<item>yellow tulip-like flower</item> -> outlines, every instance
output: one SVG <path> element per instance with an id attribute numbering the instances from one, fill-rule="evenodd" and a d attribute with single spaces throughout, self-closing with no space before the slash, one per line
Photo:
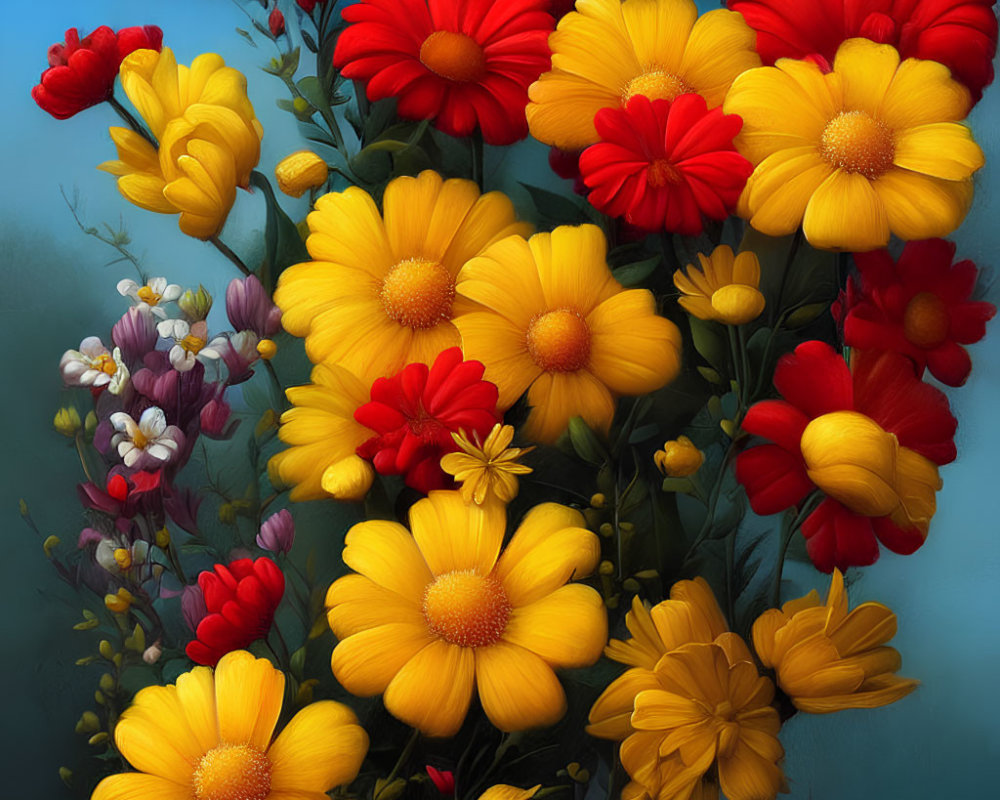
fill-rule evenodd
<path id="1" fill-rule="evenodd" d="M 346 690 L 361 696 L 383 694 L 384 705 L 393 715 L 430 736 L 451 736 L 461 727 L 475 690 L 488 717 L 496 727 L 509 732 L 554 724 L 566 711 L 566 697 L 553 669 L 589 666 L 598 659 L 607 636 L 606 614 L 600 594 L 589 586 L 566 582 L 591 573 L 599 558 L 599 543 L 578 511 L 549 502 L 531 509 L 501 554 L 506 514 L 501 504 L 467 505 L 458 492 L 434 491 L 410 508 L 410 529 L 389 521 L 363 521 L 348 531 L 342 559 L 357 572 L 333 582 L 326 597 L 329 625 L 340 640 L 332 654 L 332 671 Z"/>
<path id="2" fill-rule="evenodd" d="M 922 455 L 899 445 L 896 436 L 885 431 L 869 417 L 855 411 L 838 411 L 819 416 L 809 422 L 802 435 L 800 445 L 808 476 L 825 494 L 837 500 L 856 513 L 873 517 L 889 516 L 894 523 L 908 529 L 919 528 L 925 535 L 936 508 L 935 493 L 942 485 L 936 465 Z"/>
<path id="3" fill-rule="evenodd" d="M 540 141 L 567 150 L 578 150 L 599 141 L 593 119 L 602 108 L 619 108 L 635 95 L 671 100 L 683 93 L 694 92 L 703 95 L 710 109 L 720 105 L 733 79 L 745 70 L 761 65 L 755 49 L 755 34 L 739 14 L 718 8 L 699 17 L 695 1 L 687 0 L 589 0 L 561 18 L 557 29 L 549 38 L 553 67 L 530 86 L 526 113 L 531 134 Z"/>
<path id="4" fill-rule="evenodd" d="M 959 123 L 972 107 L 968 90 L 951 78 L 948 68 L 936 62 L 901 58 L 893 47 L 863 39 L 849 39 L 839 47 L 831 72 L 825 75 L 815 63 L 780 58 L 776 66 L 753 69 L 736 78 L 726 98 L 723 111 L 740 115 L 744 125 L 736 141 L 737 149 L 756 166 L 741 196 L 739 212 L 759 231 L 774 236 L 790 234 L 801 224 L 806 238 L 814 247 L 862 252 L 887 245 L 891 233 L 905 240 L 946 236 L 964 220 L 973 196 L 972 174 L 984 164 L 984 155 L 967 128 Z"/>
<path id="5" fill-rule="evenodd" d="M 815 591 L 804 597 L 785 603 L 781 608 L 768 610 L 754 622 L 752 632 L 754 647 L 763 665 L 774 670 L 778 685 L 801 711 L 820 714 L 853 708 L 875 708 L 895 702 L 915 689 L 919 681 L 896 676 L 902 662 L 898 651 L 886 645 L 896 633 L 896 617 L 886 606 L 872 602 L 865 603 L 849 612 L 842 572 L 834 568 L 827 601 L 822 605 Z"/>
<path id="6" fill-rule="evenodd" d="M 626 641 L 611 639 L 604 653 L 609 658 L 632 667 L 610 684 L 593 705 L 589 717 L 588 733 L 599 738 L 621 740 L 633 732 L 630 723 L 635 698 L 640 691 L 660 687 L 653 669 L 663 655 L 691 642 L 712 642 L 727 633 L 727 624 L 711 589 L 703 578 L 680 581 L 671 586 L 670 598 L 647 610 L 638 596 L 634 598 L 631 611 L 626 614 L 626 625 L 633 638 Z"/>
<path id="7" fill-rule="evenodd" d="M 186 235 L 207 240 L 219 233 L 235 200 L 236 186 L 249 186 L 250 173 L 259 160 L 262 128 L 246 95 L 246 78 L 216 54 L 203 54 L 193 61 L 190 68 L 177 64 L 170 48 L 161 51 L 137 50 L 125 58 L 120 67 L 122 88 L 160 144 L 158 148 L 130 129 L 115 127 L 109 130 L 118 150 L 118 160 L 106 162 L 98 167 L 119 177 L 118 188 L 129 201 L 145 209 L 166 214 L 180 214 L 179 226 Z"/>
<path id="8" fill-rule="evenodd" d="M 757 257 L 753 252 L 745 251 L 735 255 L 729 246 L 721 245 L 714 250 L 710 256 L 698 253 L 701 271 L 691 265 L 687 265 L 687 274 L 680 269 L 675 272 L 673 278 L 674 284 L 681 293 L 679 303 L 688 313 L 702 320 L 712 320 L 729 325 L 745 324 L 757 318 L 764 309 L 765 300 L 758 288 L 760 280 L 760 265 Z"/>
<path id="9" fill-rule="evenodd" d="M 688 796 L 679 792 L 694 791 L 710 771 L 717 777 L 722 793 L 730 800 L 771 800 L 784 788 L 783 774 L 777 763 L 785 754 L 777 736 L 781 724 L 777 710 L 771 706 L 775 688 L 769 679 L 760 675 L 747 646 L 733 633 L 716 642 L 687 644 L 662 656 L 654 671 L 659 687 L 638 693 L 630 723 L 636 731 L 621 744 L 621 760 L 633 781 L 641 785 L 658 785 L 658 797 Z"/>
<path id="10" fill-rule="evenodd" d="M 291 154 L 282 159 L 275 168 L 275 176 L 280 190 L 285 194 L 296 198 L 301 197 L 307 190 L 319 188 L 324 185 L 328 179 L 329 171 L 327 164 L 321 157 L 309 150 L 303 150 Z"/>
<path id="11" fill-rule="evenodd" d="M 82 426 L 82 422 L 79 413 L 75 407 L 65 407 L 58 410 L 53 420 L 53 427 L 60 434 L 69 438 L 74 438 L 80 430 Z"/>
<path id="12" fill-rule="evenodd" d="M 214 800 L 236 798 L 243 800 L 276 800 L 293 797 L 322 797 L 330 790 L 355 779 L 368 748 L 368 738 L 351 709 L 335 701 L 318 701 L 298 711 L 272 741 L 282 704 L 285 676 L 265 659 L 257 659 L 244 650 L 225 654 L 214 670 L 201 666 L 179 676 L 173 685 L 144 687 L 119 719 L 114 730 L 115 745 L 136 771 L 107 777 L 96 788 L 90 800 L 134 800 L 141 797 L 162 800 Z"/>
<path id="13" fill-rule="evenodd" d="M 669 477 L 688 477 L 696 473 L 704 463 L 704 455 L 693 443 L 688 437 L 682 435 L 675 440 L 667 441 L 664 445 L 664 449 L 654 452 L 654 462 L 662 474 Z"/>
<path id="14" fill-rule="evenodd" d="M 535 448 L 509 448 L 514 434 L 514 427 L 497 423 L 484 442 L 480 442 L 478 436 L 472 441 L 463 433 L 453 433 L 452 438 L 462 451 L 447 454 L 441 458 L 441 468 L 461 483 L 460 490 L 465 502 L 481 504 L 492 498 L 505 504 L 516 498 L 518 491 L 518 481 L 516 476 L 531 473 L 531 468 L 517 463 L 518 459 Z"/>
<path id="15" fill-rule="evenodd" d="M 487 789 L 479 796 L 479 800 L 530 800 L 535 794 L 541 786 L 540 784 L 527 789 L 523 789 L 509 785 L 503 784 L 497 784 Z"/>
<path id="16" fill-rule="evenodd" d="M 456 317 L 454 322 L 461 334 L 465 356 L 485 363 L 485 378 L 499 386 L 499 407 L 509 408 L 526 389 L 532 409 L 522 432 L 528 439 L 545 443 L 555 442 L 573 416 L 581 416 L 591 427 L 607 432 L 614 414 L 615 395 L 642 395 L 656 390 L 672 380 L 679 371 L 681 342 L 677 326 L 656 314 L 655 297 L 645 289 L 625 290 L 613 277 L 605 259 L 606 242 L 602 231 L 592 224 L 576 227 L 562 226 L 549 233 L 537 234 L 527 241 L 519 237 L 506 237 L 466 264 L 459 276 L 457 291 L 460 296 L 480 304 L 479 309 Z"/>
<path id="17" fill-rule="evenodd" d="M 354 371 L 369 370 L 375 377 L 392 374 L 410 362 L 432 363 L 442 350 L 461 344 L 453 319 L 472 305 L 455 294 L 455 281 L 461 267 L 491 243 L 509 235 L 528 235 L 532 226 L 517 222 L 510 199 L 497 191 L 482 195 L 474 182 L 455 178 L 446 181 L 434 171 L 424 171 L 417 177 L 401 177 L 389 182 L 383 197 L 384 220 L 371 196 L 356 186 L 320 197 L 307 220 L 311 231 L 306 244 L 313 261 L 293 266 L 283 271 L 273 300 L 283 310 L 282 324 L 288 332 L 306 339 L 306 351 L 313 363 L 334 362 Z"/>
<path id="18" fill-rule="evenodd" d="M 355 420 L 353 412 L 370 400 L 369 386 L 351 372 L 335 365 L 317 365 L 312 372 L 310 385 L 287 388 L 286 395 L 293 406 L 282 414 L 279 438 L 291 447 L 271 457 L 267 468 L 274 484 L 294 487 L 289 496 L 292 501 L 305 501 L 331 496 L 337 499 L 356 501 L 364 498 L 374 479 L 374 471 L 368 462 L 356 455 L 356 448 L 372 436 L 372 431 Z"/>

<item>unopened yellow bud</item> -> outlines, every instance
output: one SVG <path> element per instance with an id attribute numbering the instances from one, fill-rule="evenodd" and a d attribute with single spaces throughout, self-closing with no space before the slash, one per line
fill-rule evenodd
<path id="1" fill-rule="evenodd" d="M 213 298 L 203 285 L 199 285 L 198 291 L 186 290 L 177 301 L 178 306 L 192 322 L 204 321 L 207 317 L 213 304 Z"/>
<path id="2" fill-rule="evenodd" d="M 363 500 L 374 480 L 374 471 L 371 463 L 353 454 L 328 467 L 322 477 L 321 485 L 323 489 L 336 499 L 348 501 L 359 501 Z"/>
<path id="3" fill-rule="evenodd" d="M 680 436 L 675 440 L 667 441 L 662 449 L 654 452 L 654 461 L 660 472 L 669 477 L 687 477 L 696 473 L 704 463 L 704 455 L 687 436 Z"/>
<path id="4" fill-rule="evenodd" d="M 106 594 L 104 600 L 106 607 L 111 611 L 115 613 L 127 613 L 134 598 L 130 592 L 124 588 L 119 588 L 116 594 Z"/>
<path id="5" fill-rule="evenodd" d="M 277 351 L 277 345 L 273 340 L 265 338 L 260 340 L 257 345 L 257 351 L 263 360 L 269 360 L 273 358 Z"/>
<path id="6" fill-rule="evenodd" d="M 599 529 L 599 534 L 605 538 L 609 538 L 614 535 L 614 526 L 610 523 L 606 522 L 602 523 Z"/>
<path id="7" fill-rule="evenodd" d="M 59 768 L 58 773 L 60 778 L 67 787 L 72 788 L 73 774 L 72 770 L 64 766 Z"/>
<path id="8" fill-rule="evenodd" d="M 132 564 L 132 559 L 130 551 L 125 548 L 116 548 L 113 553 L 114 559 L 119 568 L 123 571 L 128 570 Z"/>
<path id="9" fill-rule="evenodd" d="M 107 733 L 102 731 L 91 736 L 89 740 L 88 739 L 88 744 L 95 746 L 102 744 L 108 741 L 109 737 Z"/>
<path id="10" fill-rule="evenodd" d="M 155 542 L 158 547 L 165 550 L 170 545 L 171 539 L 169 531 L 166 527 L 162 527 L 155 533 Z"/>
<path id="11" fill-rule="evenodd" d="M 600 493 L 597 493 L 591 496 L 590 503 L 590 507 L 597 509 L 603 509 L 606 504 L 606 498 L 604 494 Z"/>
<path id="12" fill-rule="evenodd" d="M 57 432 L 69 438 L 74 438 L 82 425 L 81 419 L 77 410 L 73 407 L 65 407 L 59 409 L 56 414 L 53 421 L 53 426 Z"/>
<path id="13" fill-rule="evenodd" d="M 373 795 L 373 800 L 395 800 L 401 796 L 406 787 L 407 783 L 406 779 L 402 778 L 395 778 L 391 782 L 384 778 L 380 778 L 376 780 Z"/>
<path id="14" fill-rule="evenodd" d="M 623 589 L 631 594 L 637 594 L 641 589 L 639 582 L 633 578 L 627 578 L 622 585 Z"/>
<path id="15" fill-rule="evenodd" d="M 619 530 L 623 533 L 628 534 L 633 532 L 635 528 L 634 524 L 630 522 L 624 521 L 619 524 Z"/>
<path id="16" fill-rule="evenodd" d="M 98 423 L 98 419 L 96 413 L 93 411 L 89 411 L 86 416 L 84 421 L 85 433 L 88 439 L 92 439 Z"/>
<path id="17" fill-rule="evenodd" d="M 603 576 L 610 576 L 614 574 L 615 570 L 614 564 L 608 560 L 603 560 L 599 565 L 598 570 L 599 574 Z"/>
<path id="18" fill-rule="evenodd" d="M 109 694 L 113 692 L 115 688 L 115 681 L 113 676 L 109 673 L 104 673 L 99 680 L 99 686 L 101 690 L 107 694 Z"/>
<path id="19" fill-rule="evenodd" d="M 237 515 L 236 512 L 237 510 L 233 503 L 227 502 L 219 506 L 218 515 L 220 522 L 230 525 L 235 524 Z"/>
<path id="20" fill-rule="evenodd" d="M 296 97 L 292 102 L 294 111 L 298 114 L 303 114 L 309 111 L 311 107 L 308 101 L 301 97 Z"/>
<path id="21" fill-rule="evenodd" d="M 297 198 L 302 196 L 308 190 L 321 187 L 327 180 L 329 172 L 326 162 L 319 155 L 307 150 L 302 150 L 285 157 L 276 165 L 275 174 L 279 188 L 284 194 Z M 300 114 L 309 107 L 307 102 L 304 109 L 296 109 Z"/>
<path id="22" fill-rule="evenodd" d="M 765 299 L 763 295 L 757 288 L 739 284 L 731 284 L 720 288 L 712 294 L 710 301 L 717 320 L 725 324 L 734 325 L 746 324 L 757 318 L 765 308 Z"/>
<path id="23" fill-rule="evenodd" d="M 95 701 L 98 705 L 106 705 L 107 701 L 105 695 L 99 689 L 96 690 L 94 695 Z"/>
<path id="24" fill-rule="evenodd" d="M 99 644 L 99 652 L 102 657 L 108 660 L 112 660 L 114 655 L 114 650 L 111 644 L 108 640 L 104 639 Z"/>
<path id="25" fill-rule="evenodd" d="M 75 730 L 77 734 L 92 733 L 98 731 L 100 727 L 100 722 L 98 716 L 92 711 L 84 711 L 76 725 Z"/>
<path id="26" fill-rule="evenodd" d="M 52 558 L 53 551 L 61 542 L 60 538 L 54 535 L 50 535 L 43 541 L 43 550 L 47 558 Z"/>

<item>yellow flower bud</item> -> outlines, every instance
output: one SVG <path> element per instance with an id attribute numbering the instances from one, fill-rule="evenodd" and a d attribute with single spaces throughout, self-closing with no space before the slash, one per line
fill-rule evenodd
<path id="1" fill-rule="evenodd" d="M 329 172 L 326 162 L 316 154 L 307 150 L 302 150 L 287 156 L 279 162 L 275 169 L 275 174 L 280 190 L 288 196 L 299 198 L 308 190 L 321 187 L 327 180 Z"/>
<path id="2" fill-rule="evenodd" d="M 114 650 L 111 644 L 108 640 L 104 639 L 99 644 L 99 652 L 102 657 L 108 660 L 112 660 L 114 655 Z"/>
<path id="3" fill-rule="evenodd" d="M 236 520 L 237 512 L 235 505 L 231 502 L 225 502 L 219 507 L 218 516 L 220 522 L 229 525 L 235 524 Z"/>
<path id="4" fill-rule="evenodd" d="M 106 607 L 111 611 L 115 613 L 127 613 L 134 598 L 132 594 L 125 588 L 119 588 L 116 594 L 106 594 L 104 600 Z"/>
<path id="5" fill-rule="evenodd" d="M 704 455 L 692 442 L 687 436 L 681 436 L 677 439 L 665 442 L 663 449 L 654 452 L 654 461 L 657 467 L 666 477 L 687 477 L 696 473 L 704 463 Z"/>
<path id="6" fill-rule="evenodd" d="M 98 419 L 94 411 L 89 411 L 84 420 L 85 433 L 88 439 L 92 439 L 98 424 Z"/>
<path id="7" fill-rule="evenodd" d="M 360 501 L 364 498 L 371 486 L 374 479 L 374 470 L 370 463 L 356 455 L 352 454 L 327 468 L 322 477 L 321 485 L 323 489 L 336 499 L 350 501 Z"/>
<path id="8" fill-rule="evenodd" d="M 255 437 L 260 438 L 270 431 L 275 429 L 278 425 L 278 419 L 277 415 L 273 409 L 267 409 L 262 414 L 255 428 Z"/>
<path id="9" fill-rule="evenodd" d="M 263 360 L 269 360 L 274 357 L 277 351 L 277 345 L 273 340 L 265 338 L 260 340 L 257 345 L 257 351 Z"/>
<path id="10" fill-rule="evenodd" d="M 108 741 L 109 737 L 107 733 L 102 731 L 93 735 L 88 741 L 88 744 L 95 746 L 102 744 Z"/>
<path id="11" fill-rule="evenodd" d="M 702 320 L 711 320 L 730 325 L 744 324 L 757 318 L 765 307 L 765 298 L 758 289 L 760 278 L 760 265 L 756 255 L 748 251 L 735 255 L 730 247 L 723 244 L 714 250 L 710 256 L 698 253 L 701 269 L 688 264 L 686 273 L 681 270 L 675 271 L 673 279 L 681 294 L 679 303 L 688 313 Z"/>
<path id="12" fill-rule="evenodd" d="M 155 544 L 162 549 L 166 549 L 169 545 L 171 541 L 169 530 L 165 527 L 163 527 L 157 531 L 155 535 Z"/>
<path id="13" fill-rule="evenodd" d="M 605 560 L 600 562 L 598 569 L 599 574 L 603 576 L 609 576 L 614 574 L 615 570 L 614 564 L 610 560 Z"/>
<path id="14" fill-rule="evenodd" d="M 47 558 L 52 558 L 53 551 L 61 542 L 60 538 L 54 535 L 50 535 L 43 541 L 43 550 Z"/>
<path id="15" fill-rule="evenodd" d="M 602 523 L 599 529 L 599 534 L 604 537 L 608 538 L 614 535 L 614 526 L 610 523 L 606 522 Z"/>
<path id="16" fill-rule="evenodd" d="M 98 731 L 100 727 L 100 722 L 98 716 L 92 711 L 87 710 L 83 713 L 76 725 L 75 730 L 78 734 L 91 733 Z"/>
<path id="17" fill-rule="evenodd" d="M 72 770 L 64 766 L 59 767 L 58 773 L 60 778 L 67 787 L 72 788 L 73 774 Z"/>
<path id="18" fill-rule="evenodd" d="M 109 673 L 104 673 L 99 680 L 99 688 L 106 693 L 110 693 L 114 691 L 115 687 L 115 681 L 113 676 Z"/>
<path id="19" fill-rule="evenodd" d="M 390 781 L 386 778 L 378 778 L 376 781 L 373 794 L 373 800 L 395 800 L 401 796 L 407 785 L 407 780 L 403 778 L 396 778 Z"/>
<path id="20" fill-rule="evenodd" d="M 732 325 L 745 324 L 757 318 L 765 308 L 765 299 L 761 292 L 753 287 L 740 284 L 731 284 L 720 288 L 712 294 L 710 301 L 717 320 L 725 324 Z"/>
<path id="21" fill-rule="evenodd" d="M 69 438 L 74 438 L 82 425 L 81 419 L 77 410 L 73 407 L 65 407 L 59 409 L 56 414 L 53 421 L 53 426 L 57 432 Z"/>
<path id="22" fill-rule="evenodd" d="M 119 568 L 123 571 L 128 570 L 132 564 L 132 559 L 131 554 L 127 548 L 115 548 L 113 555 L 114 559 Z"/>
<path id="23" fill-rule="evenodd" d="M 600 493 L 597 493 L 591 496 L 590 503 L 590 507 L 597 509 L 603 509 L 606 504 L 606 498 L 604 494 Z"/>
<path id="24" fill-rule="evenodd" d="M 186 290 L 177 301 L 178 306 L 192 322 L 204 321 L 207 317 L 213 304 L 212 295 L 200 284 L 197 291 Z"/>
<path id="25" fill-rule="evenodd" d="M 292 102 L 294 111 L 298 114 L 304 114 L 312 108 L 309 102 L 302 97 L 296 97 Z"/>

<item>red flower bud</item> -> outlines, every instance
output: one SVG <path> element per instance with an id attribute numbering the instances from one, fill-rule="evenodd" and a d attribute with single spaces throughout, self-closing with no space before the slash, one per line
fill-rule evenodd
<path id="1" fill-rule="evenodd" d="M 273 36 L 277 37 L 282 35 L 285 31 L 285 21 L 282 13 L 277 7 L 269 14 L 268 22 L 270 30 Z"/>

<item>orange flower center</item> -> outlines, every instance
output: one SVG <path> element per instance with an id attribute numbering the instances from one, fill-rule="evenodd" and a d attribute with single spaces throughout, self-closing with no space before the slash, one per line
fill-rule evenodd
<path id="1" fill-rule="evenodd" d="M 91 362 L 91 368 L 102 372 L 113 377 L 117 372 L 117 365 L 112 357 L 107 354 L 102 354 Z"/>
<path id="2" fill-rule="evenodd" d="M 647 169 L 647 181 L 650 186 L 654 188 L 661 188 L 669 184 L 678 184 L 682 182 L 682 178 L 679 172 L 665 159 L 656 159 L 650 163 Z"/>
<path id="3" fill-rule="evenodd" d="M 929 292 L 921 292 L 913 297 L 905 309 L 903 321 L 904 334 L 909 341 L 918 347 L 928 349 L 940 345 L 948 336 L 950 324 L 949 314 L 943 302 L 936 294 Z"/>
<path id="4" fill-rule="evenodd" d="M 380 293 L 380 298 L 387 315 L 401 325 L 415 329 L 430 328 L 451 317 L 452 305 L 455 295 L 455 283 L 449 272 L 439 263 L 421 259 L 407 259 L 392 267 L 383 282 Z"/>
<path id="5" fill-rule="evenodd" d="M 133 444 L 139 449 L 145 449 L 149 442 L 149 438 L 137 427 L 132 438 Z"/>
<path id="6" fill-rule="evenodd" d="M 206 344 L 206 340 L 191 334 L 189 334 L 177 343 L 186 351 L 196 355 L 203 349 Z"/>
<path id="7" fill-rule="evenodd" d="M 430 630 L 450 643 L 463 647 L 479 647 L 491 645 L 499 640 L 507 624 L 512 609 L 501 584 L 493 577 L 484 577 L 471 570 L 449 572 L 439 576 L 426 589 L 423 602 L 423 613 Z"/>
<path id="8" fill-rule="evenodd" d="M 263 800 L 269 795 L 271 787 L 271 765 L 265 753 L 249 745 L 222 744 L 208 751 L 201 759 L 193 775 L 193 787 L 196 800 Z"/>
<path id="9" fill-rule="evenodd" d="M 821 136 L 820 153 L 831 165 L 851 173 L 859 173 L 870 179 L 878 178 L 892 166 L 895 150 L 893 133 L 885 124 L 862 111 L 849 111 L 840 113 L 827 124 Z"/>
<path id="10" fill-rule="evenodd" d="M 677 97 L 693 90 L 680 77 L 664 70 L 654 68 L 630 80 L 623 91 L 622 98 L 623 106 L 633 97 L 639 95 L 646 96 L 650 101 L 661 99 L 672 101 Z"/>
<path id="11" fill-rule="evenodd" d="M 586 322 L 580 314 L 568 309 L 559 309 L 539 315 L 531 321 L 528 328 L 526 340 L 529 353 L 537 365 L 547 372 L 573 372 L 583 367 L 588 363 L 591 346 L 591 334 Z"/>
<path id="12" fill-rule="evenodd" d="M 486 71 L 486 59 L 482 48 L 471 36 L 451 31 L 440 30 L 432 33 L 422 43 L 419 54 L 419 60 L 430 70 L 441 77 L 456 82 L 471 82 L 479 80 Z"/>
<path id="13" fill-rule="evenodd" d="M 148 305 L 153 306 L 157 305 L 162 296 L 157 293 L 147 285 L 137 289 L 137 295 L 139 299 Z"/>

